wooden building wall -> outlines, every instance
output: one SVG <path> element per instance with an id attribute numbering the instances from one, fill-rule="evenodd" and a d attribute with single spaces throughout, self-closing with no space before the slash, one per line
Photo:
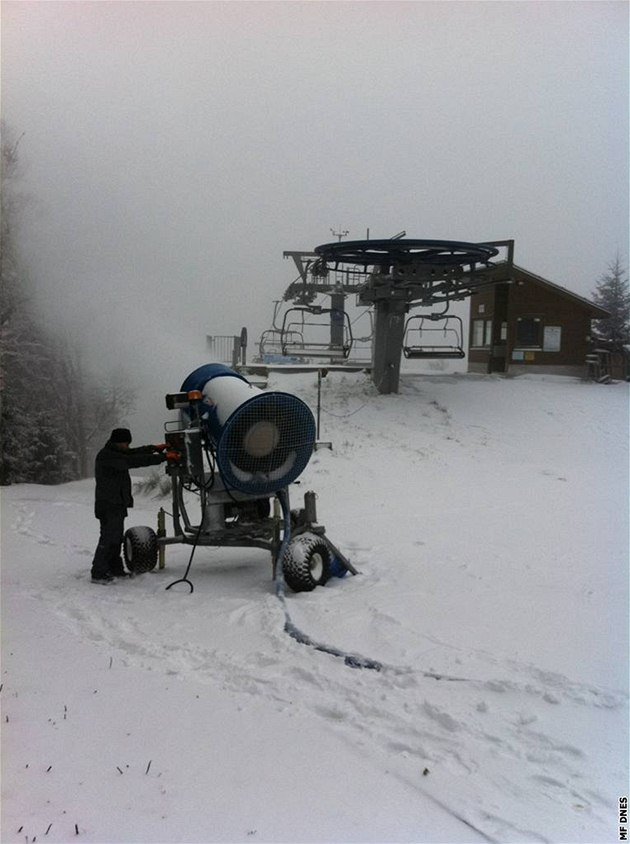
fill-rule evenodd
<path id="1" fill-rule="evenodd" d="M 515 267 L 513 283 L 501 284 L 471 296 L 469 347 L 469 371 L 520 374 L 530 371 L 577 375 L 584 374 L 586 356 L 589 351 L 589 340 L 592 319 L 601 316 L 595 306 L 563 289 L 531 277 L 527 272 Z M 475 345 L 475 320 L 492 320 L 491 342 L 482 347 Z M 519 342 L 519 320 L 530 320 L 529 327 L 539 331 L 539 344 Z"/>

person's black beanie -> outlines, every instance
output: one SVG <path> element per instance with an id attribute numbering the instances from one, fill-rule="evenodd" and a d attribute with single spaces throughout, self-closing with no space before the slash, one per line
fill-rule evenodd
<path id="1" fill-rule="evenodd" d="M 123 428 L 117 428 L 111 431 L 110 441 L 116 443 L 131 443 L 132 439 L 131 433 L 129 429 Z"/>

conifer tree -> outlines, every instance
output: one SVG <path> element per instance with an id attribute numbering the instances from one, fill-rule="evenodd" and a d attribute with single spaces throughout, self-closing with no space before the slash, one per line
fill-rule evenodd
<path id="1" fill-rule="evenodd" d="M 597 283 L 592 298 L 594 303 L 608 311 L 611 315 L 609 319 L 599 320 L 595 323 L 595 330 L 599 339 L 610 342 L 614 345 L 622 345 L 630 343 L 630 290 L 626 271 L 622 264 L 619 253 L 608 266 L 608 271 L 602 275 Z"/>

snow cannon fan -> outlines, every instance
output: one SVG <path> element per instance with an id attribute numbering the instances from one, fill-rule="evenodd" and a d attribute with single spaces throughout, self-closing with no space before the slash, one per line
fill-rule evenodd
<path id="1" fill-rule="evenodd" d="M 204 439 L 213 445 L 217 464 L 226 487 L 254 496 L 269 495 L 289 485 L 301 474 L 310 459 L 315 443 L 316 433 L 315 420 L 309 407 L 301 400 L 291 394 L 275 391 L 264 392 L 251 384 L 242 376 L 223 364 L 206 364 L 193 371 L 182 384 L 182 392 L 197 391 L 202 394 L 194 412 L 199 416 L 194 421 L 200 426 Z M 191 410 L 183 410 L 190 418 Z"/>

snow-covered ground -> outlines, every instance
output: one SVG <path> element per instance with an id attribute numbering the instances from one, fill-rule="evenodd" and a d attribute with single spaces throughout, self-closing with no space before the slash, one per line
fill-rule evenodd
<path id="1" fill-rule="evenodd" d="M 164 588 L 184 572 L 190 548 L 170 545 L 165 568 L 107 588 L 90 584 L 88 571 L 97 537 L 90 480 L 55 487 L 21 486 L 2 489 L 2 840 L 6 842 L 614 842 L 618 835 L 618 798 L 628 793 L 628 384 L 601 386 L 566 378 L 405 374 L 399 395 L 377 396 L 365 375 L 330 373 L 322 383 L 322 437 L 334 447 L 318 449 L 291 496 L 294 507 L 305 490 L 317 491 L 319 517 L 330 537 L 362 572 L 307 593 L 286 595 L 293 622 L 316 640 L 383 663 L 382 671 L 352 668 L 341 660 L 298 643 L 284 633 L 282 608 L 272 588 L 269 555 L 262 551 L 200 548 L 192 565 L 193 594 Z M 316 408 L 315 375 L 274 375 L 269 386 L 297 393 Z M 139 496 L 127 524 L 154 524 L 159 501 Z"/>

